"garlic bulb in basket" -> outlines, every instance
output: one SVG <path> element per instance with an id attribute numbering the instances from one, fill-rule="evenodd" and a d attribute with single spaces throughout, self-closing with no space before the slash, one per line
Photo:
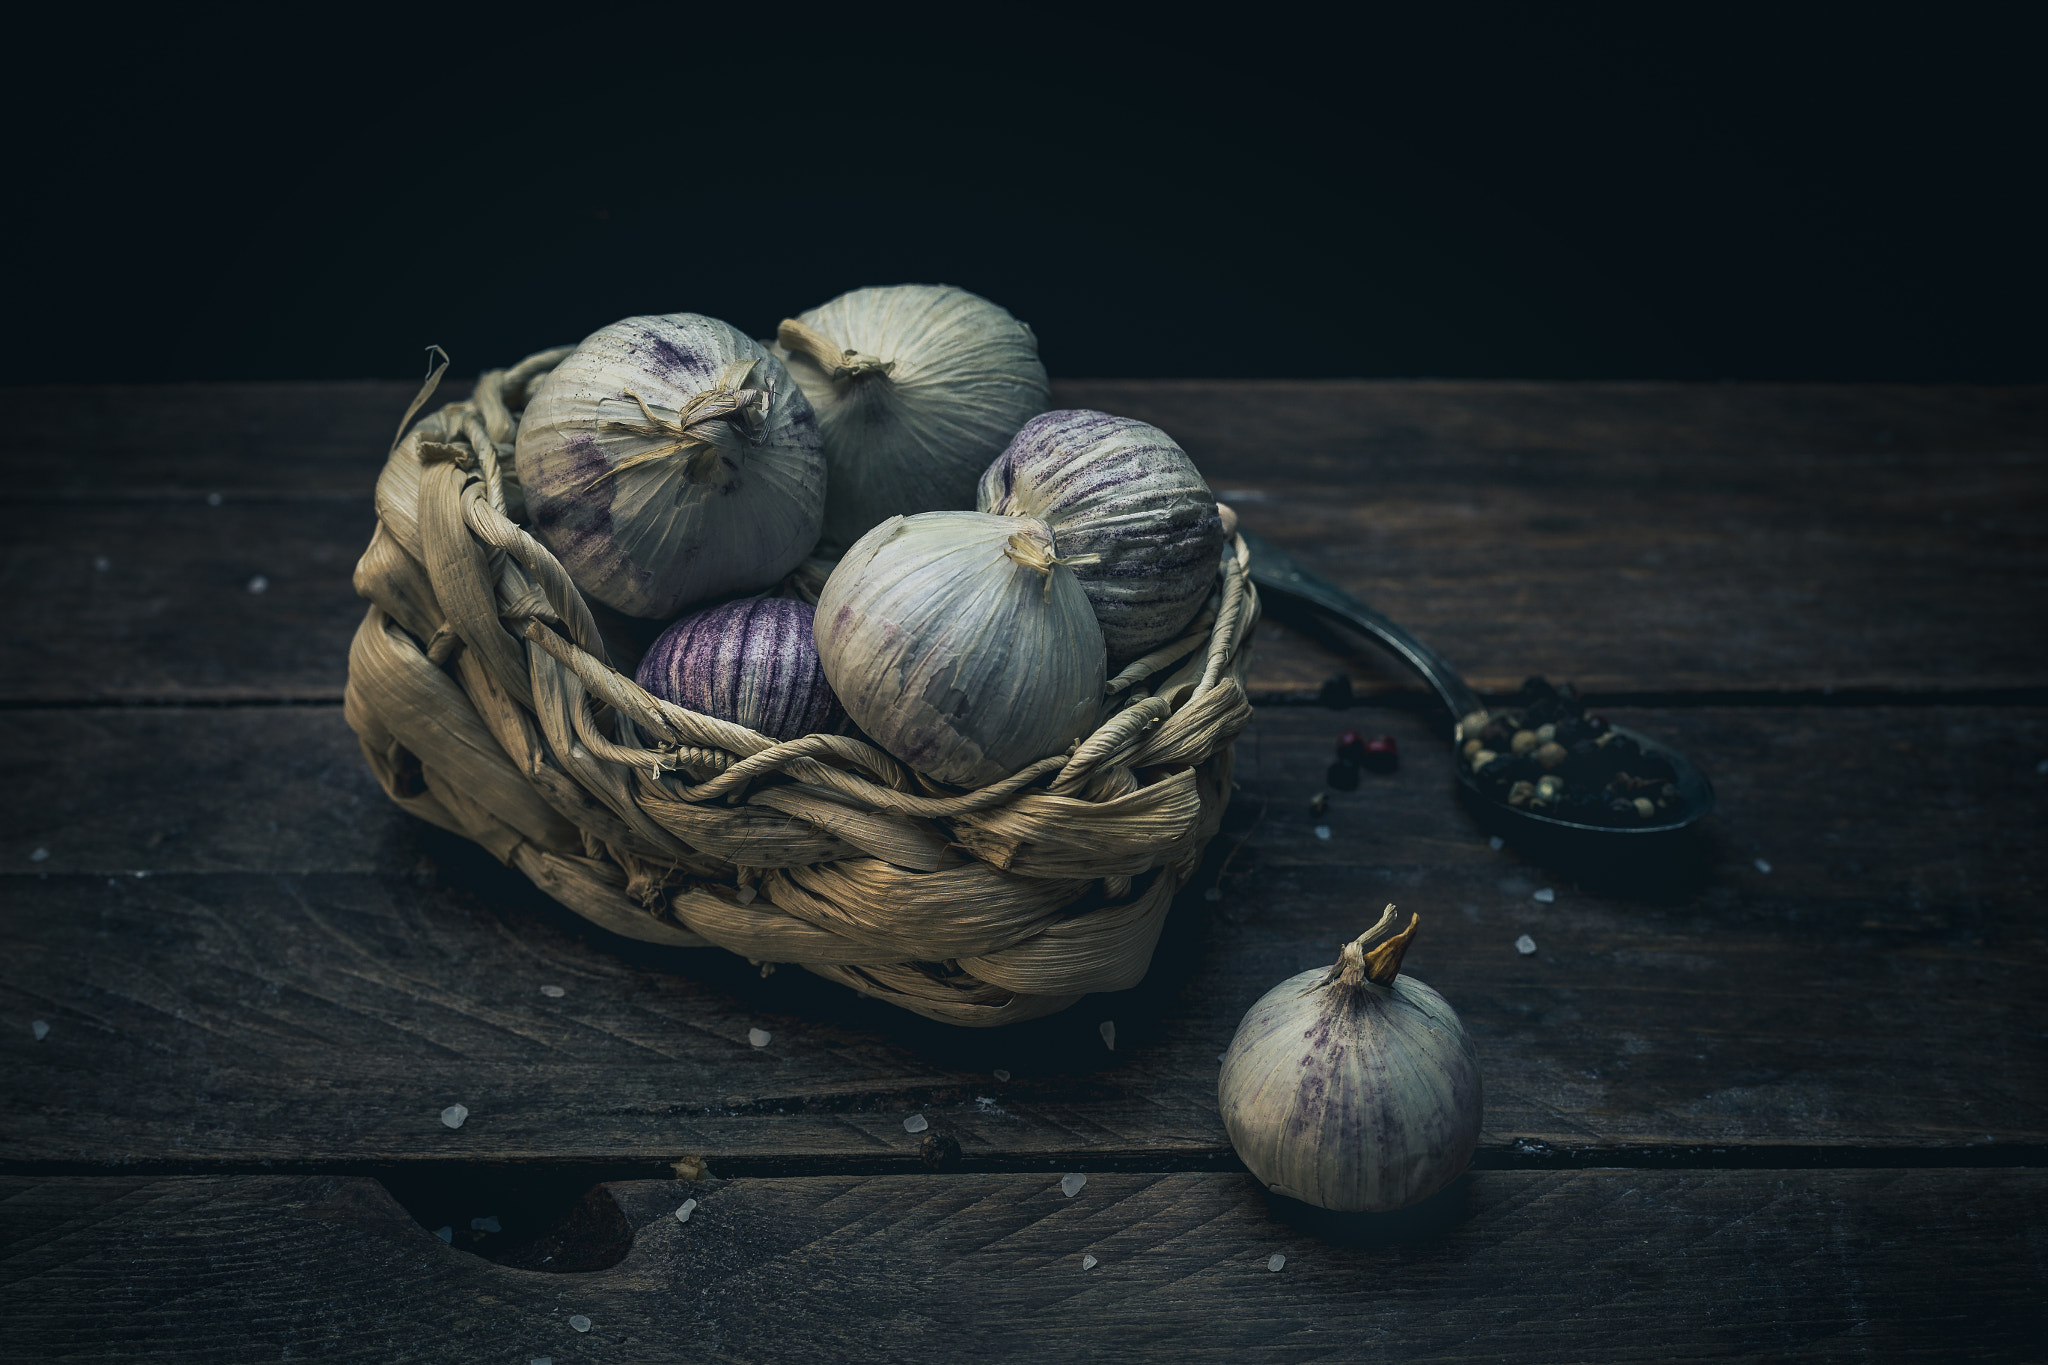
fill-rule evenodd
<path id="1" fill-rule="evenodd" d="M 744 726 L 780 741 L 815 733 L 842 733 L 847 719 L 823 674 L 813 639 L 813 607 L 787 598 L 743 599 L 693 613 L 675 622 L 656 640 L 640 663 L 636 680 L 647 691 L 677 705 Z"/>
<path id="2" fill-rule="evenodd" d="M 780 325 L 775 353 L 784 360 L 818 413 L 830 470 L 824 541 L 845 548 L 889 516 L 972 507 L 978 477 L 1024 422 L 1047 406 L 1048 382 L 1033 333 L 1002 308 L 965 290 L 939 284 L 855 289 Z"/>
<path id="3" fill-rule="evenodd" d="M 695 601 L 763 587 L 789 571 L 812 550 L 822 525 L 826 471 L 815 414 L 780 362 L 758 343 L 716 319 L 688 313 L 630 318 L 595 332 L 542 381 L 518 426 L 516 466 L 535 530 L 585 593 L 628 615 L 662 618 Z"/>
<path id="4" fill-rule="evenodd" d="M 1345 947 L 1333 968 L 1304 972 L 1266 993 L 1245 1015 L 1225 1056 L 1219 1081 L 1220 1109 L 1233 1146 L 1251 1171 L 1277 1193 L 1336 1211 L 1385 1211 L 1405 1207 L 1433 1195 L 1467 1169 L 1476 1146 L 1482 1115 L 1481 1083 L 1473 1049 L 1455 1012 L 1434 990 L 1398 971 L 1418 920 L 1399 930 L 1391 904 L 1375 927 Z"/>
<path id="5" fill-rule="evenodd" d="M 815 622 L 817 645 L 826 676 L 854 722 L 877 743 L 913 768 L 939 781 L 965 786 L 984 786 L 1064 748 L 1093 729 L 1104 693 L 1106 658 L 1101 632 L 1068 563 L 1058 555 L 1053 533 L 1038 521 L 958 511 L 892 517 L 863 536 L 843 557 L 821 591 Z"/>
<path id="6" fill-rule="evenodd" d="M 1163 430 L 1141 421 L 1088 410 L 1059 410 L 1042 414 L 1027 423 L 981 476 L 977 505 L 982 512 L 1035 517 L 1052 527 L 1066 553 L 1096 556 L 1095 562 L 1077 566 L 1076 575 L 1094 608 L 1112 659 L 1128 660 L 1170 641 L 1193 619 L 1214 585 L 1224 534 L 1216 500 L 1184 451 Z"/>

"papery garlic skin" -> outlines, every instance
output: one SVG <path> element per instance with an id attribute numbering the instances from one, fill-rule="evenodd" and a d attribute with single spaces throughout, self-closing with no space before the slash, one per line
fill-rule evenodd
<path id="1" fill-rule="evenodd" d="M 889 516 L 973 507 L 978 477 L 1024 422 L 1047 407 L 1050 387 L 1033 332 L 1001 307 L 965 290 L 945 285 L 902 285 L 853 290 L 786 323 L 773 350 L 786 364 L 818 414 L 830 471 L 823 541 L 829 546 L 846 547 Z"/>
<path id="2" fill-rule="evenodd" d="M 792 569 L 814 548 L 822 523 L 827 482 L 822 440 L 810 403 L 779 361 L 754 339 L 715 319 L 688 313 L 628 318 L 594 333 L 542 381 L 520 421 L 516 465 L 534 530 L 586 594 L 628 615 L 664 619 L 690 603 L 765 587 Z"/>
<path id="3" fill-rule="evenodd" d="M 649 647 L 636 672 L 636 682 L 650 693 L 676 705 L 744 726 L 776 740 L 791 740 L 814 733 L 844 733 L 846 719 L 821 670 L 814 642 L 812 606 L 797 600 L 752 597 L 696 611 L 677 620 Z"/>
<path id="4" fill-rule="evenodd" d="M 1039 415 L 1024 425 L 981 477 L 977 495 L 978 511 L 1038 518 L 1052 527 L 1065 554 L 1098 556 L 1096 562 L 1076 567 L 1076 573 L 1097 614 L 1111 659 L 1128 661 L 1174 639 L 1194 618 L 1214 586 L 1224 534 L 1217 501 L 1185 452 L 1165 431 L 1142 421 L 1089 410 L 1058 410 Z"/>
<path id="5" fill-rule="evenodd" d="M 914 769 L 938 781 L 963 786 L 986 786 L 1037 760 L 1059 753 L 1094 729 L 1106 677 L 1106 652 L 1092 611 L 1069 566 L 1059 561 L 1052 531 L 1037 521 L 959 511 L 892 517 L 860 538 L 843 556 L 819 596 L 814 626 L 820 662 L 843 707 L 865 734 Z"/>
<path id="6" fill-rule="evenodd" d="M 1410 1206 L 1436 1193 L 1468 1169 L 1478 1138 L 1484 1104 L 1475 1052 L 1454 1010 L 1436 991 L 1412 977 L 1396 974 L 1390 983 L 1337 981 L 1340 968 L 1306 971 L 1268 992 L 1246 1013 L 1224 1058 L 1218 1090 L 1222 1116 L 1233 1146 L 1252 1173 L 1276 1193 L 1334 1211 L 1387 1211 Z"/>

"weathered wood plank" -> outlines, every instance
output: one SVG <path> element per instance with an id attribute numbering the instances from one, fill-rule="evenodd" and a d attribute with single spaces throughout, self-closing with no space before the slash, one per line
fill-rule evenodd
<path id="1" fill-rule="evenodd" d="M 0 702 L 143 699 L 212 700 L 341 699 L 349 645 L 363 606 L 351 587 L 354 566 L 376 525 L 367 497 L 359 501 L 237 501 L 208 504 L 93 503 L 16 509 L 25 525 L 0 548 L 0 588 L 21 604 L 8 650 L 0 659 Z"/>
<path id="2" fill-rule="evenodd" d="M 314 1354 L 342 1360 L 924 1360 L 957 1355 L 990 1360 L 1370 1360 L 2038 1359 L 2047 1261 L 2037 1230 L 2048 1213 L 2048 1177 L 2037 1171 L 1890 1171 L 1482 1172 L 1426 1214 L 1334 1229 L 1292 1221 L 1242 1174 L 1096 1175 L 1070 1200 L 1050 1176 L 985 1175 L 622 1183 L 608 1188 L 637 1234 L 629 1256 L 606 1271 L 560 1275 L 499 1265 L 441 1243 L 370 1180 L 342 1176 L 0 1181 L 4 1339 L 23 1358 L 255 1361 Z M 687 1225 L 668 1216 L 686 1194 L 701 1201 Z"/>
<path id="3" fill-rule="evenodd" d="M 1060 399 L 1130 410 L 1176 431 L 1249 523 L 1422 634 L 1485 688 L 1508 689 L 1535 671 L 1605 691 L 1864 688 L 1917 690 L 2048 686 L 2048 642 L 2035 627 L 2047 554 L 2037 530 L 2048 503 L 2048 390 L 1248 383 L 1065 385 Z M 21 643 L 0 664 L 0 700 L 182 696 L 339 695 L 353 605 L 348 576 L 370 529 L 369 491 L 404 385 L 112 389 L 99 393 L 83 426 L 48 416 L 8 457 L 26 473 L 8 497 L 36 501 L 0 562 L 0 583 L 19 606 Z M 1297 694 L 1347 665 L 1365 686 L 1399 681 L 1274 632 L 1253 684 L 1261 694 Z M 78 409 L 79 392 L 33 391 L 47 407 Z M 253 601 L 244 587 L 258 573 L 272 586 Z"/>
<path id="4" fill-rule="evenodd" d="M 578 921 L 472 847 L 407 821 L 357 775 L 351 739 L 332 710 L 81 712 L 5 716 L 14 776 L 0 959 L 1 1159 L 36 1162 L 499 1159 L 654 1162 L 693 1152 L 760 1161 L 824 1153 L 887 1165 L 915 1159 L 900 1120 L 915 1109 L 956 1132 L 970 1158 L 1223 1150 L 1213 1099 L 1215 1060 L 1250 1000 L 1274 981 L 1323 960 L 1389 899 L 1429 915 L 1410 967 L 1459 1005 L 1485 1065 L 1491 1150 L 1528 1138 L 1571 1147 L 1716 1143 L 1920 1146 L 2048 1142 L 2048 1012 L 2037 986 L 2048 950 L 2033 907 L 2043 878 L 2048 712 L 1967 708 L 1719 710 L 1616 714 L 1675 741 L 1711 767 L 1724 797 L 1696 872 L 1647 899 L 1579 888 L 1488 844 L 1450 797 L 1448 757 L 1413 714 L 1267 708 L 1240 744 L 1241 791 L 1202 879 L 1182 899 L 1149 981 L 1056 1018 L 991 1034 L 933 1025 L 788 969 L 766 980 L 729 954 L 628 946 Z M 1309 813 L 1335 727 L 1369 718 L 1401 739 L 1404 769 Z M 78 752 L 93 775 L 73 796 L 49 796 L 61 754 Z M 176 806 L 176 773 L 190 764 L 222 787 Z M 141 751 L 161 767 L 125 796 L 123 758 Z M 459 1099 L 474 1115 L 459 1134 L 440 1127 L 439 1110 Z M 1105 1017 L 1119 1025 L 1115 1054 L 1095 1034 Z M 747 1046 L 752 1026 L 775 1034 L 768 1049 Z"/>

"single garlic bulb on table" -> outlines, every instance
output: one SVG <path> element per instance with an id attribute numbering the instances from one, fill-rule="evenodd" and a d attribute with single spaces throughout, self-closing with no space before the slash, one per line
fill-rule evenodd
<path id="1" fill-rule="evenodd" d="M 697 601 L 766 587 L 795 567 L 816 545 L 824 509 L 826 469 L 815 413 L 778 360 L 745 334 L 715 319 L 688 313 L 628 318 L 594 333 L 541 382 L 518 426 L 516 465 L 534 530 L 586 594 L 627 615 L 662 619 Z"/>
<path id="2" fill-rule="evenodd" d="M 1067 561 L 1058 554 L 1053 533 L 1039 521 L 959 511 L 892 517 L 863 536 L 840 560 L 820 594 L 815 617 L 816 648 L 826 676 L 849 716 L 866 735 L 908 765 L 936 781 L 983 787 L 1062 749 L 1092 731 L 1102 703 L 1107 661 L 1101 631 Z"/>
<path id="3" fill-rule="evenodd" d="M 1050 391 L 1033 332 L 1002 308 L 965 290 L 939 284 L 857 289 L 781 323 L 773 352 L 784 360 L 818 414 L 830 471 L 823 541 L 830 548 L 845 548 L 890 516 L 973 507 L 977 479 L 1027 419 L 1045 409 Z"/>
<path id="4" fill-rule="evenodd" d="M 1225 1056 L 1218 1085 L 1222 1117 L 1234 1148 L 1252 1173 L 1278 1194 L 1340 1212 L 1388 1211 L 1413 1205 L 1442 1189 L 1468 1168 L 1479 1137 L 1483 1104 L 1475 1053 L 1453 1008 L 1434 990 L 1398 970 L 1419 922 L 1414 916 L 1402 930 L 1390 904 L 1374 928 L 1344 947 L 1336 965 L 1303 973 L 1270 990 L 1246 1013 Z"/>
<path id="5" fill-rule="evenodd" d="M 1077 565 L 1076 575 L 1095 610 L 1112 661 L 1130 660 L 1174 639 L 1189 624 L 1213 588 L 1225 535 L 1217 501 L 1189 458 L 1169 434 L 1143 421 L 1090 410 L 1057 410 L 1032 418 L 985 471 L 978 486 L 978 509 L 987 513 L 1035 517 L 1052 527 L 1066 554 L 1093 556 L 1093 562 Z"/>

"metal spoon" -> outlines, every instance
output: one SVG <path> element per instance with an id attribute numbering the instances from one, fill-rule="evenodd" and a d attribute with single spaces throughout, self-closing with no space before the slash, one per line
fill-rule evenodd
<path id="1" fill-rule="evenodd" d="M 1295 559 L 1240 524 L 1238 530 L 1250 553 L 1250 577 L 1265 598 L 1289 600 L 1367 634 L 1399 657 L 1426 681 L 1450 711 L 1453 724 L 1483 707 L 1477 696 L 1443 658 L 1396 623 L 1328 581 L 1303 568 Z M 1457 764 L 1459 785 L 1472 809 L 1490 824 L 1511 826 L 1529 834 L 1614 836 L 1640 840 L 1646 836 L 1669 835 L 1694 823 L 1713 809 L 1715 795 L 1705 775 L 1677 751 L 1633 730 L 1611 725 L 1612 730 L 1671 764 L 1683 814 L 1660 823 L 1636 826 L 1596 825 L 1510 806 L 1484 791 L 1462 761 Z"/>

